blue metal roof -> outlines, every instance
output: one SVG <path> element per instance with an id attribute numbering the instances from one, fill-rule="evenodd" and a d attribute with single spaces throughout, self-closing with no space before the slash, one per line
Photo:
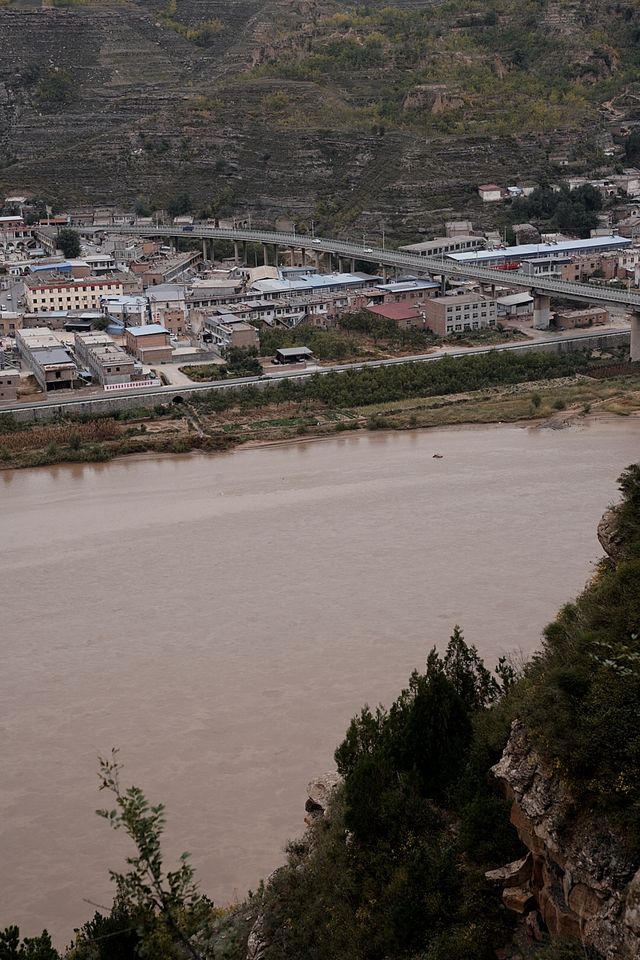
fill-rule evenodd
<path id="1" fill-rule="evenodd" d="M 537 258 L 547 255 L 578 254 L 630 246 L 633 242 L 631 239 L 616 235 L 561 241 L 553 243 L 525 244 L 490 250 L 481 250 L 447 255 L 448 259 L 463 263 L 481 264 L 498 260 L 519 261 L 524 259 Z"/>

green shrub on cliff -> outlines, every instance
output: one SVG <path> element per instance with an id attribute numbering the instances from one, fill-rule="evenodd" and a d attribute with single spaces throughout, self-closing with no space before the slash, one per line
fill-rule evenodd
<path id="1" fill-rule="evenodd" d="M 545 632 L 543 650 L 527 669 L 526 691 L 520 706 L 520 714 L 543 757 L 566 778 L 582 808 L 600 813 L 622 829 L 633 849 L 640 850 L 640 729 L 638 725 L 638 705 L 640 701 L 640 468 L 635 464 L 618 479 L 625 499 L 617 513 L 617 531 L 622 540 L 618 558 L 602 562 L 593 580 L 575 603 L 566 605 Z"/>

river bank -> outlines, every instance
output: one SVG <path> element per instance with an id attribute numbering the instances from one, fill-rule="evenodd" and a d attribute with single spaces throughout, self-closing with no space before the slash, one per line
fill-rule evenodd
<path id="1" fill-rule="evenodd" d="M 17 469 L 66 463 L 96 463 L 137 454 L 179 454 L 199 450 L 206 453 L 224 451 L 243 445 L 257 445 L 308 438 L 324 438 L 351 431 L 370 430 L 410 430 L 469 424 L 563 421 L 596 413 L 624 416 L 640 411 L 640 374 L 599 380 L 582 375 L 489 387 L 479 390 L 353 406 L 331 405 L 322 402 L 286 400 L 248 409 L 239 404 L 222 411 L 207 412 L 190 402 L 126 417 L 103 417 L 92 419 L 71 419 L 45 424 L 18 424 L 0 416 L 0 469 Z"/>

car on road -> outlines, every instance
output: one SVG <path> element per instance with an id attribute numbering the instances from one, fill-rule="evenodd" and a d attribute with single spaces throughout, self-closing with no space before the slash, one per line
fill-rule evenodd
<path id="1" fill-rule="evenodd" d="M 374 253 L 373 248 L 367 247 L 363 249 L 365 253 Z"/>
<path id="2" fill-rule="evenodd" d="M 193 225 L 188 225 L 190 226 L 183 226 L 182 228 L 183 232 L 193 232 L 194 228 Z"/>

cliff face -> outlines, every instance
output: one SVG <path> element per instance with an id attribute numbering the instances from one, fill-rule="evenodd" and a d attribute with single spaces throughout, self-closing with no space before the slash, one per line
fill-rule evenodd
<path id="1" fill-rule="evenodd" d="M 522 724 L 515 720 L 504 754 L 493 770 L 512 802 L 511 819 L 527 852 L 522 860 L 487 874 L 487 878 L 503 886 L 504 905 L 523 915 L 531 932 L 536 936 L 544 923 L 551 936 L 570 937 L 596 949 L 608 960 L 632 960 L 640 955 L 640 869 L 628 858 L 619 839 L 592 819 L 580 817 L 569 791 L 556 774 L 545 766 L 532 748 Z"/>

